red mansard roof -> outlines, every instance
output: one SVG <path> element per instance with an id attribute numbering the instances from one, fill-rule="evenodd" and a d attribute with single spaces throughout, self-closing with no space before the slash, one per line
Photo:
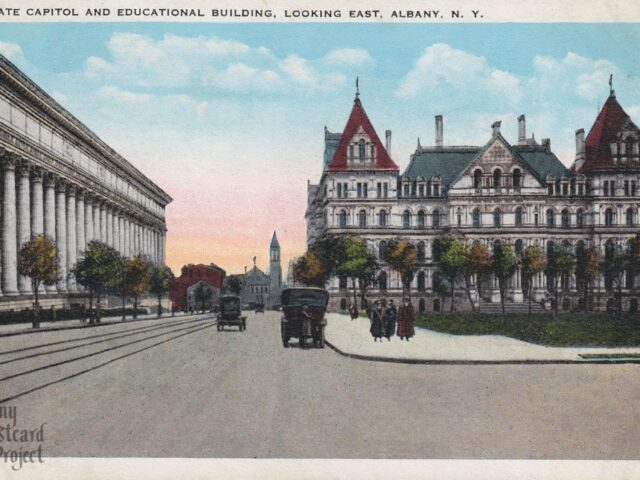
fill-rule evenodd
<path id="1" fill-rule="evenodd" d="M 585 163 L 581 170 L 585 170 L 601 168 L 614 167 L 611 151 L 610 144 L 616 142 L 618 133 L 630 122 L 630 118 L 620 105 L 616 99 L 615 94 L 611 93 L 597 117 L 594 124 L 586 137 L 585 146 Z"/>
<path id="2" fill-rule="evenodd" d="M 348 158 L 348 145 L 351 139 L 361 126 L 375 145 L 376 156 L 375 170 L 385 170 L 398 171 L 399 167 L 395 164 L 384 147 L 361 104 L 360 100 L 356 97 L 350 116 L 344 129 L 340 142 L 332 159 L 327 168 L 328 171 L 349 171 Z"/>

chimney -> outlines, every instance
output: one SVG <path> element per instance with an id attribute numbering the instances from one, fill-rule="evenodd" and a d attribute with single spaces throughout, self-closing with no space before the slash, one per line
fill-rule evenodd
<path id="1" fill-rule="evenodd" d="M 525 116 L 526 115 L 522 114 L 517 118 L 518 122 L 518 144 L 521 145 L 526 145 L 526 133 Z"/>
<path id="2" fill-rule="evenodd" d="M 386 130 L 385 133 L 386 142 L 385 144 L 385 148 L 389 156 L 391 156 L 391 141 L 392 131 L 390 130 Z"/>
<path id="3" fill-rule="evenodd" d="M 495 137 L 499 135 L 500 133 L 501 121 L 496 121 L 491 125 L 492 131 L 492 136 Z"/>
<path id="4" fill-rule="evenodd" d="M 541 142 L 542 142 L 542 146 L 546 149 L 547 153 L 551 151 L 550 140 L 549 138 L 543 138 Z"/>
<path id="5" fill-rule="evenodd" d="M 585 133 L 583 127 L 575 132 L 576 149 L 575 162 L 574 162 L 576 170 L 580 170 L 584 164 L 585 156 Z"/>
<path id="6" fill-rule="evenodd" d="M 442 147 L 443 145 L 443 116 L 441 115 L 436 115 L 435 118 L 435 146 L 438 147 Z"/>

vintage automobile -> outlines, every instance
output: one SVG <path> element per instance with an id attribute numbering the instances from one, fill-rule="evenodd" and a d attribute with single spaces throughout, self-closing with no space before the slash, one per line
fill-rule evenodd
<path id="1" fill-rule="evenodd" d="M 241 315 L 240 302 L 240 297 L 233 295 L 224 295 L 220 297 L 219 308 L 219 312 L 217 316 L 217 330 L 219 331 L 223 330 L 225 326 L 237 326 L 240 332 L 246 330 L 246 317 Z"/>
<path id="2" fill-rule="evenodd" d="M 288 348 L 290 339 L 294 337 L 299 339 L 300 348 L 307 348 L 309 340 L 312 340 L 313 346 L 320 348 L 324 348 L 325 341 L 324 332 L 326 321 L 325 315 L 329 297 L 328 292 L 320 288 L 304 287 L 306 288 L 289 288 L 282 291 L 281 298 L 281 303 L 283 314 L 281 320 L 281 335 L 284 348 Z"/>
<path id="3" fill-rule="evenodd" d="M 264 313 L 264 304 L 259 303 L 255 305 L 255 313 Z"/>

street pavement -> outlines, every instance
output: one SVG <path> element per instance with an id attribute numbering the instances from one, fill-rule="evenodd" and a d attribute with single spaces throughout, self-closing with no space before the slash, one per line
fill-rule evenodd
<path id="1" fill-rule="evenodd" d="M 94 329 L 69 330 L 0 338 L 0 406 L 16 406 L 21 428 L 35 428 L 45 422 L 44 456 L 111 457 L 463 458 L 640 459 L 639 371 L 637 365 L 413 365 L 372 362 L 344 357 L 328 348 L 303 350 L 294 346 L 285 350 L 280 343 L 279 312 L 259 314 L 249 313 L 246 332 L 230 329 L 217 333 L 214 318 L 199 316 L 116 324 Z"/>

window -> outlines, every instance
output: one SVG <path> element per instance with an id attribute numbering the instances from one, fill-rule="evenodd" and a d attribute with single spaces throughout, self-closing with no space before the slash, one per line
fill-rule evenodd
<path id="1" fill-rule="evenodd" d="M 570 193 L 571 195 L 575 195 L 576 191 L 576 184 L 575 179 L 571 179 L 570 184 Z"/>
<path id="2" fill-rule="evenodd" d="M 353 162 L 354 158 L 354 149 L 353 145 L 350 145 L 349 148 L 349 161 L 352 162 Z"/>
<path id="3" fill-rule="evenodd" d="M 420 241 L 417 246 L 417 259 L 420 263 L 421 262 L 425 261 L 425 243 L 422 241 Z"/>
<path id="4" fill-rule="evenodd" d="M 382 196 L 382 183 L 380 182 L 377 183 L 376 194 L 377 198 L 381 198 Z"/>
<path id="5" fill-rule="evenodd" d="M 604 196 L 609 196 L 609 181 L 604 181 L 603 184 L 603 192 Z"/>
<path id="6" fill-rule="evenodd" d="M 360 211 L 358 214 L 358 224 L 360 228 L 365 228 L 367 224 L 366 210 L 360 210 Z"/>
<path id="7" fill-rule="evenodd" d="M 367 198 L 368 196 L 368 184 L 359 182 L 357 184 L 357 197 L 360 198 Z"/>
<path id="8" fill-rule="evenodd" d="M 636 196 L 636 181 L 632 180 L 631 183 L 630 195 L 632 196 Z"/>
<path id="9" fill-rule="evenodd" d="M 403 213 L 402 218 L 402 224 L 403 228 L 407 229 L 411 227 L 411 215 L 409 211 L 407 210 Z"/>
<path id="10" fill-rule="evenodd" d="M 383 198 L 387 198 L 388 196 L 388 183 L 384 182 L 386 183 L 383 183 Z"/>
<path id="11" fill-rule="evenodd" d="M 613 209 L 609 208 L 605 210 L 605 226 L 609 227 L 614 225 L 614 213 Z"/>
<path id="12" fill-rule="evenodd" d="M 473 178 L 473 184 L 475 189 L 480 189 L 482 185 L 482 172 L 479 168 L 474 171 Z"/>
<path id="13" fill-rule="evenodd" d="M 384 260 L 386 254 L 387 242 L 385 241 L 381 241 L 379 245 L 379 258 L 382 260 Z"/>
<path id="14" fill-rule="evenodd" d="M 370 160 L 373 161 L 374 161 L 375 157 L 375 148 L 374 144 L 371 144 L 370 147 Z"/>
<path id="15" fill-rule="evenodd" d="M 418 187 L 418 196 L 420 197 L 424 197 L 425 195 L 425 185 L 421 183 Z"/>
<path id="16" fill-rule="evenodd" d="M 626 226 L 633 226 L 634 224 L 634 212 L 632 208 L 628 208 L 626 211 Z"/>
<path id="17" fill-rule="evenodd" d="M 378 279 L 378 286 L 380 291 L 382 292 L 386 292 L 387 288 L 387 275 L 384 271 L 379 274 Z"/>
<path id="18" fill-rule="evenodd" d="M 434 210 L 432 214 L 432 220 L 433 228 L 435 229 L 440 227 L 440 215 L 438 210 Z"/>
<path id="19" fill-rule="evenodd" d="M 561 224 L 562 228 L 569 228 L 570 226 L 570 214 L 568 209 L 563 209 L 561 213 Z"/>
<path id="20" fill-rule="evenodd" d="M 358 182 L 356 186 L 357 188 L 357 198 L 362 198 L 362 183 Z"/>
<path id="21" fill-rule="evenodd" d="M 634 151 L 633 147 L 634 145 L 632 137 L 627 139 L 626 148 L 626 154 L 629 160 L 630 160 L 633 155 Z"/>
<path id="22" fill-rule="evenodd" d="M 338 216 L 338 220 L 339 228 L 346 228 L 347 226 L 347 214 L 344 210 L 340 212 Z"/>
<path id="23" fill-rule="evenodd" d="M 386 226 L 387 222 L 387 212 L 383 210 L 379 212 L 379 226 L 384 227 Z"/>
<path id="24" fill-rule="evenodd" d="M 433 187 L 433 196 L 440 196 L 440 185 L 438 184 L 434 184 Z"/>
<path id="25" fill-rule="evenodd" d="M 502 174 L 501 170 L 497 169 L 493 171 L 493 180 L 494 188 L 498 189 L 499 188 L 501 187 L 502 175 Z"/>
<path id="26" fill-rule="evenodd" d="M 410 195 L 410 185 L 407 183 L 403 185 L 403 196 L 405 197 L 409 197 Z"/>
<path id="27" fill-rule="evenodd" d="M 460 227 L 462 226 L 462 213 L 461 209 L 458 209 L 457 212 L 456 216 L 457 226 Z"/>
<path id="28" fill-rule="evenodd" d="M 584 225 L 584 213 L 583 209 L 578 209 L 576 213 L 576 224 L 578 228 L 582 228 Z"/>
<path id="29" fill-rule="evenodd" d="M 549 228 L 555 227 L 555 213 L 552 209 L 548 209 L 546 213 L 546 219 L 547 227 L 551 227 Z"/>
<path id="30" fill-rule="evenodd" d="M 515 169 L 513 172 L 513 185 L 514 189 L 519 190 L 521 187 L 521 177 L 522 175 L 520 169 Z"/>
<path id="31" fill-rule="evenodd" d="M 515 226 L 519 226 L 518 227 L 522 226 L 523 220 L 523 211 L 522 207 L 517 207 L 515 211 Z"/>
<path id="32" fill-rule="evenodd" d="M 501 215 L 502 217 L 501 211 L 500 209 L 496 209 L 493 214 L 493 223 L 494 227 L 499 228 L 501 227 Z"/>
<path id="33" fill-rule="evenodd" d="M 423 229 L 425 226 L 425 215 L 423 211 L 419 211 L 417 215 L 417 227 L 421 229 Z"/>
<path id="34" fill-rule="evenodd" d="M 536 212 L 534 215 L 534 225 L 537 226 L 539 225 L 539 214 Z"/>
<path id="35" fill-rule="evenodd" d="M 477 208 L 473 210 L 472 215 L 472 223 L 474 228 L 479 228 L 480 226 L 480 210 Z"/>
<path id="36" fill-rule="evenodd" d="M 347 277 L 343 276 L 339 277 L 339 289 L 344 290 L 342 289 L 347 289 Z"/>
<path id="37" fill-rule="evenodd" d="M 365 153 L 366 155 L 365 146 L 365 141 L 362 139 L 361 139 L 358 144 L 358 156 L 360 161 L 365 161 Z"/>
<path id="38" fill-rule="evenodd" d="M 578 195 L 583 196 L 585 193 L 585 184 L 583 183 L 578 183 Z"/>
<path id="39" fill-rule="evenodd" d="M 612 180 L 608 183 L 610 184 L 609 189 L 610 187 L 610 194 L 611 196 L 615 196 L 615 181 Z"/>
<path id="40" fill-rule="evenodd" d="M 548 195 L 552 195 L 551 196 L 554 194 L 554 187 L 553 183 L 548 183 Z"/>
<path id="41" fill-rule="evenodd" d="M 341 198 L 342 196 L 342 183 L 338 183 L 337 186 L 337 194 L 338 198 Z"/>
<path id="42" fill-rule="evenodd" d="M 440 312 L 440 300 L 436 298 L 436 299 L 433 300 L 432 304 L 432 308 L 434 312 Z"/>
<path id="43" fill-rule="evenodd" d="M 425 275 L 424 271 L 420 271 L 417 276 L 417 287 L 419 291 L 423 291 L 425 288 Z"/>
<path id="44" fill-rule="evenodd" d="M 629 196 L 630 194 L 630 184 L 629 180 L 624 180 L 624 194 L 625 196 Z"/>
<path id="45" fill-rule="evenodd" d="M 562 195 L 568 195 L 568 184 L 565 182 L 563 182 L 562 185 Z"/>

